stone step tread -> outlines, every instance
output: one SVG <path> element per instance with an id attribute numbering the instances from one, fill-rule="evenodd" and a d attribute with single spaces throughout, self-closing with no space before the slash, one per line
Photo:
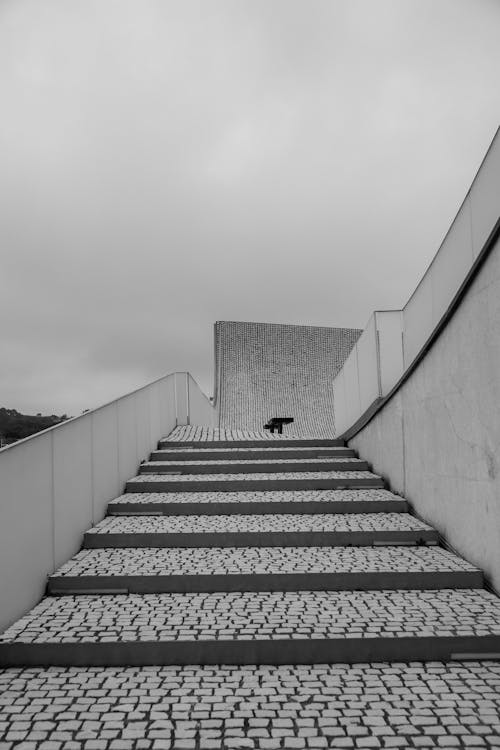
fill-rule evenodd
<path id="1" fill-rule="evenodd" d="M 250 440 L 255 441 L 262 441 L 285 440 L 292 442 L 296 440 L 324 440 L 325 436 L 307 435 L 299 435 L 288 431 L 283 434 L 273 433 L 266 430 L 259 431 L 241 430 L 221 428 L 215 428 L 193 425 L 186 426 L 178 426 L 168 435 L 162 438 L 160 442 L 191 442 L 246 441 Z M 336 436 L 332 435 L 330 439 L 334 440 Z"/>
<path id="2" fill-rule="evenodd" d="M 178 446 L 205 447 L 207 444 L 214 447 L 278 447 L 301 446 L 315 447 L 322 446 L 334 447 L 346 445 L 344 441 L 333 436 L 317 435 L 302 435 L 286 432 L 282 435 L 263 430 L 259 431 L 231 430 L 191 426 L 180 426 L 167 436 L 161 439 L 158 444 L 160 448 Z"/>
<path id="3" fill-rule="evenodd" d="M 175 482 L 182 481 L 187 482 L 228 481 L 267 481 L 302 479 L 381 479 L 377 475 L 367 471 L 341 471 L 305 472 L 246 473 L 202 474 L 149 474 L 139 475 L 129 480 L 129 483 L 141 483 L 158 481 L 163 483 L 170 481 Z"/>
<path id="4" fill-rule="evenodd" d="M 289 451 L 304 453 L 316 453 L 319 455 L 326 454 L 334 456 L 337 452 L 341 455 L 345 452 L 352 449 L 339 446 L 320 446 L 315 447 L 307 446 L 294 446 L 292 441 L 291 447 L 272 447 L 267 448 L 261 447 L 215 447 L 209 446 L 205 448 L 201 448 L 193 447 L 187 444 L 181 448 L 177 447 L 165 447 L 152 452 L 152 456 L 159 454 L 165 454 L 190 453 L 202 455 L 209 453 L 236 455 L 240 453 L 260 453 L 264 451 L 268 452 L 270 457 L 276 454 L 285 453 Z"/>
<path id="5" fill-rule="evenodd" d="M 356 458 L 347 457 L 345 458 L 322 458 L 262 460 L 207 460 L 145 461 L 140 465 L 139 474 L 166 474 L 170 475 L 185 474 L 191 475 L 203 474 L 204 476 L 212 474 L 256 474 L 263 475 L 284 472 L 291 472 L 295 474 L 303 472 L 334 471 L 352 472 L 357 471 L 365 471 L 371 468 L 367 462 Z"/>
<path id="6" fill-rule="evenodd" d="M 233 592 L 175 594 L 72 595 L 45 598 L 26 615 L 0 635 L 0 649 L 6 644 L 69 644 L 206 641 L 264 641 L 326 639 L 340 640 L 451 638 L 500 637 L 500 599 L 482 589 L 444 589 L 429 591 L 352 591 L 330 592 L 318 591 L 249 593 Z"/>
<path id="7" fill-rule="evenodd" d="M 353 573 L 398 572 L 422 573 L 478 571 L 476 567 L 450 552 L 438 547 L 407 547 L 388 546 L 384 547 L 300 547 L 172 548 L 165 549 L 139 548 L 82 550 L 51 576 L 51 580 L 63 577 L 94 576 L 159 576 L 237 574 Z"/>
<path id="8" fill-rule="evenodd" d="M 432 527 L 407 513 L 389 513 L 333 514 L 251 514 L 164 516 L 108 516 L 87 532 L 87 534 L 171 534 L 248 532 L 261 533 L 277 531 L 308 532 L 406 531 L 433 531 Z"/>
<path id="9" fill-rule="evenodd" d="M 271 457 L 268 459 L 249 459 L 239 460 L 228 462 L 232 465 L 236 464 L 249 465 L 247 464 L 278 465 L 299 464 L 306 466 L 311 463 L 348 463 L 354 466 L 367 463 L 364 460 L 353 457 L 332 457 L 310 458 L 275 458 Z M 175 461 L 175 464 L 190 466 L 209 465 L 221 465 L 229 463 L 223 459 L 213 460 L 199 459 L 201 460 L 185 460 Z M 145 462 L 140 466 L 156 469 L 162 466 L 170 467 L 173 462 L 167 461 L 152 461 Z"/>
<path id="10" fill-rule="evenodd" d="M 363 460 L 351 457 L 335 457 L 331 458 L 304 458 L 227 460 L 206 460 L 145 461 L 140 465 L 139 474 L 171 473 L 192 474 L 251 473 L 274 473 L 283 471 L 297 473 L 305 471 L 309 472 L 322 471 L 364 471 L 370 468 L 369 464 Z"/>
<path id="11" fill-rule="evenodd" d="M 281 666 L 173 666 L 86 668 L 16 668 L 0 671 L 0 742 L 25 742 L 40 748 L 40 731 L 44 732 L 46 740 L 62 750 L 61 733 L 88 748 L 139 747 L 136 737 L 154 747 L 175 747 L 174 737 L 201 748 L 212 739 L 214 748 L 235 750 L 239 747 L 255 750 L 301 747 L 347 747 L 383 747 L 415 747 L 421 742 L 428 746 L 494 746 L 498 741 L 500 722 L 500 663 L 490 661 L 474 662 L 356 664 Z M 118 740 L 104 739 L 111 723 Z"/>
<path id="12" fill-rule="evenodd" d="M 347 504 L 365 502 L 394 502 L 406 507 L 406 501 L 402 498 L 385 489 L 346 489 L 342 490 L 328 489 L 326 490 L 259 490 L 223 492 L 211 491 L 198 492 L 194 494 L 190 492 L 129 492 L 121 495 L 109 502 L 108 507 L 119 506 L 125 504 L 149 505 L 153 504 L 164 505 L 190 504 L 197 503 L 201 505 L 221 504 L 236 505 L 244 503 L 249 503 L 263 505 L 270 502 L 287 504 L 294 503 L 298 505 L 305 503 L 343 503 Z"/>
<path id="13" fill-rule="evenodd" d="M 275 447 L 264 446 L 258 447 L 216 447 L 203 448 L 190 446 L 185 448 L 177 444 L 177 447 L 163 448 L 150 452 L 150 461 L 169 461 L 202 459 L 213 460 L 223 460 L 229 462 L 240 460 L 294 459 L 335 458 L 356 458 L 357 454 L 355 450 L 345 447 L 318 447 L 304 446 L 288 447 L 279 445 Z"/>
<path id="14" fill-rule="evenodd" d="M 305 472 L 245 473 L 229 474 L 225 473 L 195 474 L 141 474 L 125 483 L 125 492 L 173 492 L 188 491 L 192 493 L 210 491 L 229 492 L 253 490 L 295 490 L 369 488 L 384 488 L 384 479 L 369 472 L 354 472 L 328 471 L 330 472 Z M 383 510 L 390 510 L 386 506 Z"/>

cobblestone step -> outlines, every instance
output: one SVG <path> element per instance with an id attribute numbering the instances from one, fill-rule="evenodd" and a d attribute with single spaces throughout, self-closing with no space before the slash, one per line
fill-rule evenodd
<path id="1" fill-rule="evenodd" d="M 187 664 L 294 664 L 429 660 L 500 658 L 500 600 L 482 589 L 456 590 L 445 589 L 437 591 L 379 591 L 243 593 L 108 595 L 47 597 L 0 636 L 0 666 L 93 666 Z"/>
<path id="2" fill-rule="evenodd" d="M 115 547 L 187 547 L 314 546 L 396 544 L 437 544 L 439 536 L 434 529 L 409 514 L 376 514 L 271 514 L 259 515 L 255 514 L 165 516 L 109 516 L 87 532 L 84 537 L 84 548 Z"/>
<path id="3" fill-rule="evenodd" d="M 351 666 L 345 664 L 304 666 L 188 666 L 104 668 L 13 668 L 0 672 L 0 746 L 7 748 L 75 750 L 154 750 L 187 748 L 205 750 L 269 750 L 301 748 L 345 748 L 498 747 L 500 734 L 500 664 L 492 661 L 455 662 L 362 664 Z"/>
<path id="4" fill-rule="evenodd" d="M 297 664 L 500 658 L 500 600 L 482 588 L 482 571 L 437 546 L 438 532 L 403 511 L 409 510 L 405 501 L 385 490 L 383 481 L 339 441 L 189 426 L 176 429 L 127 484 L 126 493 L 109 504 L 109 517 L 85 534 L 84 549 L 50 577 L 47 589 L 50 595 L 0 637 L 0 668 L 15 665 Z M 258 747 L 255 733 L 237 737 L 239 747 Z M 208 747 L 204 739 L 191 744 L 197 750 Z M 282 735 L 281 747 L 296 746 Z M 332 735 L 332 747 L 341 735 Z M 142 733 L 131 739 L 131 748 Z"/>
<path id="5" fill-rule="evenodd" d="M 48 594 L 55 594 L 95 592 L 134 593 L 241 591 L 362 590 L 461 588 L 482 588 L 482 572 L 451 553 L 437 547 L 403 548 L 389 546 L 376 548 L 326 547 L 173 548 L 169 549 L 136 548 L 83 550 L 48 579 Z"/>
<path id="6" fill-rule="evenodd" d="M 201 474 L 193 475 L 171 474 L 152 474 L 138 475 L 126 483 L 126 491 L 139 492 L 219 491 L 274 490 L 295 490 L 367 488 L 384 488 L 384 482 L 380 477 L 367 471 L 343 471 L 302 472 L 298 472 L 231 474 Z"/>
<path id="7" fill-rule="evenodd" d="M 230 461 L 237 460 L 300 459 L 323 458 L 327 457 L 336 458 L 356 458 L 356 452 L 352 449 L 345 447 L 311 447 L 277 448 L 273 447 L 263 448 L 258 447 L 248 448 L 192 448 L 187 445 L 181 449 L 177 448 L 172 448 L 154 451 L 150 456 L 150 461 L 175 461 L 198 460 L 221 460 Z"/>
<path id="8" fill-rule="evenodd" d="M 367 462 L 354 458 L 322 458 L 316 459 L 304 458 L 306 459 L 250 460 L 243 460 L 223 461 L 197 460 L 176 462 L 162 461 L 145 462 L 140 465 L 140 474 L 176 473 L 197 475 L 202 474 L 222 474 L 227 473 L 234 474 L 295 472 L 340 471 L 344 472 L 357 471 L 368 471 L 370 467 Z"/>
<path id="9" fill-rule="evenodd" d="M 345 441 L 333 438 L 319 438 L 312 436 L 300 436 L 292 434 L 281 435 L 267 431 L 256 432 L 241 430 L 206 428 L 190 425 L 192 426 L 180 426 L 174 429 L 170 434 L 159 441 L 158 448 L 185 447 L 188 443 L 190 448 L 233 448 L 237 447 L 246 448 L 309 447 L 345 447 Z"/>
<path id="10" fill-rule="evenodd" d="M 195 449 L 207 447 L 207 443 L 212 448 L 233 448 L 236 446 L 240 448 L 276 448 L 303 447 L 307 448 L 326 447 L 330 448 L 341 447 L 345 447 L 345 443 L 343 440 L 329 439 L 290 437 L 277 436 L 273 438 L 268 433 L 266 436 L 261 438 L 232 440 L 225 440 L 221 439 L 189 441 L 161 439 L 158 443 L 158 450 L 171 447 L 180 448 L 185 447 L 188 442 L 190 447 Z"/>
<path id="11" fill-rule="evenodd" d="M 164 515 L 215 514 L 255 514 L 348 513 L 392 512 L 403 513 L 408 511 L 407 501 L 385 489 L 333 490 L 238 491 L 216 492 L 212 491 L 186 492 L 129 492 L 118 497 L 108 504 L 108 514 L 113 515 L 149 514 Z"/>
<path id="12" fill-rule="evenodd" d="M 313 445 L 343 446 L 345 441 L 334 438 L 326 438 L 314 435 L 298 435 L 289 427 L 285 427 L 285 434 L 272 433 L 267 430 L 254 431 L 250 430 L 226 428 L 218 428 L 195 425 L 178 426 L 159 442 L 166 442 L 168 447 L 179 442 L 183 445 L 187 443 L 194 447 L 197 443 L 202 443 L 202 447 L 206 447 L 208 442 L 211 446 L 219 442 L 229 443 L 229 447 L 239 446 L 243 442 L 251 442 L 262 447 L 267 443 L 272 447 L 280 443 L 308 446 Z"/>

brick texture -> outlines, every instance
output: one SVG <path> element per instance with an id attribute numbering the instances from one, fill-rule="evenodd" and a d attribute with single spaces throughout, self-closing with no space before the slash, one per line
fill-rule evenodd
<path id="1" fill-rule="evenodd" d="M 294 418 L 294 423 L 283 428 L 285 433 L 307 436 L 330 437 L 335 435 L 334 407 L 332 382 L 361 333 L 360 329 L 335 328 L 244 322 L 218 321 L 215 326 L 216 395 L 219 411 L 220 427 L 259 431 L 270 417 L 289 416 Z"/>

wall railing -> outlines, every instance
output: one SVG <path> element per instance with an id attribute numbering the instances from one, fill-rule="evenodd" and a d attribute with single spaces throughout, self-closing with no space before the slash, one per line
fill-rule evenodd
<path id="1" fill-rule="evenodd" d="M 174 427 L 191 423 L 212 426 L 216 423 L 215 409 L 188 372 L 170 374 L 114 401 L 1 449 L 0 460 L 0 630 L 6 627 L 39 600 L 43 593 L 47 576 L 79 550 L 84 532 L 104 517 L 108 502 L 122 493 L 126 480 L 137 474 L 138 466 L 156 446 L 159 439 L 171 432 Z"/>
<path id="2" fill-rule="evenodd" d="M 337 435 L 349 438 L 364 426 L 411 372 L 450 317 L 479 266 L 490 249 L 499 230 L 500 220 L 500 133 L 499 129 L 457 214 L 439 249 L 414 292 L 402 310 L 378 311 L 373 313 L 362 334 L 334 380 L 335 420 Z"/>

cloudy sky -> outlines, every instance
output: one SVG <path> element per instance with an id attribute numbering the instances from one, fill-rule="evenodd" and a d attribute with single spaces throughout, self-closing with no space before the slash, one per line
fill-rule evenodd
<path id="1" fill-rule="evenodd" d="M 500 122 L 500 2 L 496 0 L 9 0 L 0 0 L 0 405 L 30 412 L 77 414 L 172 370 L 190 370 L 208 392 L 212 387 L 213 321 L 220 319 L 363 327 L 373 309 L 402 307 L 436 251 Z"/>

